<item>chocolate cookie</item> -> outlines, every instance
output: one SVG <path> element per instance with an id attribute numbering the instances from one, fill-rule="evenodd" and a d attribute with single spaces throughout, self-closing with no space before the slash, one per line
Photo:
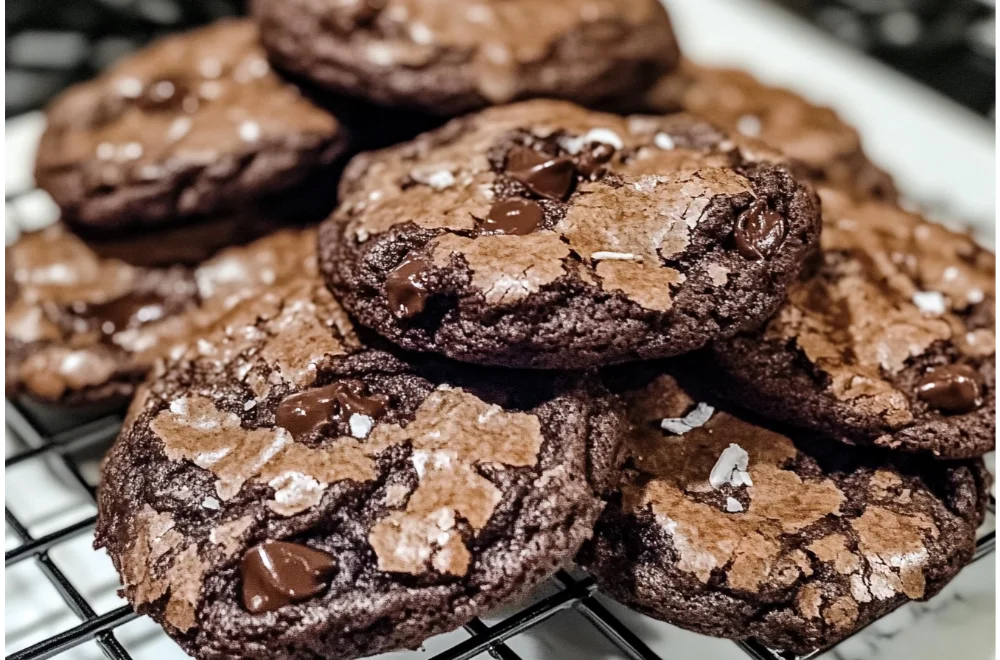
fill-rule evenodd
<path id="1" fill-rule="evenodd" d="M 321 227 L 321 266 L 333 290 L 360 321 L 408 349 L 436 352 L 464 361 L 491 365 L 546 368 L 576 368 L 683 353 L 761 323 L 777 308 L 819 236 L 818 207 L 811 191 L 799 183 L 781 163 L 764 159 L 765 147 L 731 140 L 703 121 L 687 115 L 628 118 L 593 112 L 559 101 L 533 101 L 491 109 L 454 121 L 407 144 L 355 157 L 344 174 L 339 211 Z"/>
<path id="2" fill-rule="evenodd" d="M 619 97 L 636 98 L 660 75 L 676 66 L 679 56 L 669 18 L 658 0 L 348 0 L 254 0 L 252 10 L 261 27 L 262 40 L 277 64 L 337 93 L 388 106 L 404 106 L 439 115 L 453 115 L 488 105 L 535 97 L 561 98 L 588 104 Z"/>
<path id="3" fill-rule="evenodd" d="M 896 190 L 891 177 L 871 162 L 864 153 L 858 132 L 846 123 L 830 108 L 818 106 L 786 89 L 767 85 L 744 71 L 700 66 L 685 60 L 677 71 L 663 77 L 647 94 L 642 111 L 651 112 L 687 111 L 702 116 L 724 128 L 767 142 L 801 164 L 812 178 L 819 182 L 853 191 L 860 195 L 895 200 Z"/>
<path id="4" fill-rule="evenodd" d="M 966 237 L 890 205 L 875 202 L 855 203 L 842 193 L 823 189 L 824 224 L 821 261 L 815 276 L 791 288 L 788 302 L 762 331 L 716 344 L 715 359 L 727 377 L 716 379 L 721 393 L 749 409 L 856 444 L 874 444 L 903 451 L 930 452 L 939 457 L 958 458 L 983 455 L 995 448 L 995 257 Z"/>
<path id="5" fill-rule="evenodd" d="M 333 199 L 328 181 L 305 185 L 308 175 L 329 167 L 346 146 L 345 132 L 335 118 L 302 96 L 298 88 L 274 75 L 258 42 L 257 28 L 248 20 L 228 20 L 181 35 L 165 37 L 134 56 L 129 57 L 98 78 L 75 86 L 55 100 L 47 111 L 48 125 L 39 147 L 35 178 L 63 209 L 64 221 L 99 238 L 105 234 L 205 220 L 217 221 L 219 213 L 239 209 L 238 220 L 258 217 L 245 211 L 276 204 L 275 196 L 328 210 Z M 294 216 L 286 213 L 281 216 L 285 222 Z M 264 229 L 275 226 L 273 218 Z"/>
<path id="6" fill-rule="evenodd" d="M 647 383 L 633 372 L 633 389 L 627 396 L 634 429 L 627 443 L 630 457 L 620 495 L 612 499 L 597 525 L 593 540 L 582 549 L 577 561 L 594 575 L 601 590 L 626 605 L 654 617 L 700 633 L 737 639 L 755 638 L 771 648 L 804 654 L 833 644 L 908 600 L 925 600 L 936 594 L 973 556 L 976 528 L 984 515 L 989 479 L 982 461 L 944 463 L 872 450 L 843 451 L 832 443 L 814 440 L 808 433 L 781 431 L 703 399 L 698 390 L 662 372 Z"/>
<path id="7" fill-rule="evenodd" d="M 386 352 L 364 348 L 319 278 L 295 281 L 247 300 L 139 392 L 123 432 L 104 463 L 96 544 L 107 549 L 122 577 L 126 596 L 137 610 L 153 617 L 196 658 L 354 658 L 401 647 L 414 648 L 429 636 L 450 630 L 538 583 L 571 558 L 590 533 L 603 504 L 600 496 L 616 478 L 622 421 L 608 392 L 586 376 L 511 372 L 500 379 L 457 364 L 408 363 Z"/>
<path id="8" fill-rule="evenodd" d="M 165 268 L 139 268 L 115 259 L 102 258 L 61 224 L 27 235 L 6 249 L 5 355 L 7 396 L 28 395 L 32 400 L 74 407 L 82 405 L 125 404 L 156 358 L 177 343 L 187 341 L 192 331 L 213 321 L 242 298 L 255 294 L 260 288 L 302 271 L 315 272 L 315 233 L 310 230 L 285 230 L 245 246 L 226 249 L 196 268 L 177 266 Z"/>

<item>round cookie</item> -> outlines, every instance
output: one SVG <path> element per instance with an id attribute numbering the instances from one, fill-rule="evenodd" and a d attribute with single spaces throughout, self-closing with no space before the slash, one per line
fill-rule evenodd
<path id="1" fill-rule="evenodd" d="M 803 166 L 810 176 L 818 182 L 852 191 L 860 195 L 884 199 L 895 199 L 897 194 L 891 176 L 873 164 L 865 155 L 858 132 L 846 123 L 831 108 L 818 106 L 786 89 L 767 85 L 744 71 L 700 66 L 685 59 L 676 71 L 665 76 L 649 90 L 642 106 L 644 112 L 663 112 L 684 111 L 702 116 L 722 127 L 765 142 L 779 149 Z"/>
<path id="2" fill-rule="evenodd" d="M 819 237 L 818 207 L 814 195 L 761 145 L 730 140 L 704 121 L 687 115 L 629 118 L 594 112 L 559 101 L 531 101 L 487 110 L 454 121 L 409 143 L 356 157 L 348 166 L 340 187 L 341 207 L 320 229 L 321 267 L 338 298 L 361 322 L 408 349 L 440 353 L 465 362 L 512 367 L 576 368 L 678 354 L 762 323 L 778 306 Z"/>
<path id="3" fill-rule="evenodd" d="M 297 280 L 245 301 L 214 329 L 198 337 L 189 352 L 166 366 L 137 394 L 123 432 L 104 463 L 96 544 L 107 549 L 123 579 L 125 595 L 138 611 L 151 616 L 196 658 L 352 658 L 419 644 L 429 636 L 452 629 L 540 582 L 571 558 L 590 533 L 604 503 L 600 497 L 616 480 L 623 419 L 613 398 L 589 376 L 511 372 L 502 380 L 457 364 L 407 363 L 385 352 L 363 348 L 328 290 L 318 278 Z"/>
<path id="4" fill-rule="evenodd" d="M 102 258 L 62 224 L 22 237 L 6 250 L 5 354 L 7 397 L 25 395 L 35 401 L 70 407 L 125 404 L 156 358 L 189 337 L 192 331 L 213 321 L 244 297 L 251 296 L 267 285 L 304 272 L 316 272 L 314 230 L 285 230 L 243 246 L 226 249 L 197 267 L 140 268 L 115 259 Z"/>
<path id="5" fill-rule="evenodd" d="M 233 231 L 250 237 L 279 223 L 265 214 L 267 208 L 284 207 L 275 196 L 317 213 L 331 208 L 334 195 L 327 180 L 307 182 L 309 175 L 328 169 L 346 147 L 346 134 L 337 119 L 302 96 L 298 88 L 280 79 L 270 68 L 253 23 L 248 20 L 225 20 L 188 33 L 166 37 L 126 59 L 96 79 L 75 86 L 56 99 L 47 110 L 48 125 L 40 143 L 36 167 L 37 185 L 48 191 L 63 210 L 64 221 L 98 239 L 141 229 L 205 221 L 218 224 L 222 212 L 240 210 L 229 222 L 236 223 L 215 247 L 231 244 Z M 284 223 L 298 214 L 281 213 Z M 264 206 L 265 218 L 257 218 Z"/>
<path id="6" fill-rule="evenodd" d="M 972 240 L 891 205 L 876 202 L 856 203 L 838 191 L 821 190 L 824 216 L 821 259 L 816 275 L 790 289 L 788 302 L 762 331 L 715 344 L 715 361 L 726 376 L 716 379 L 718 391 L 748 409 L 855 444 L 874 444 L 902 451 L 927 452 L 948 459 L 983 455 L 995 448 L 995 257 Z"/>
<path id="7" fill-rule="evenodd" d="M 261 26 L 262 41 L 278 65 L 334 92 L 388 106 L 407 107 L 438 115 L 454 115 L 485 106 L 533 97 L 561 98 L 587 104 L 622 98 L 636 98 L 662 74 L 674 68 L 680 56 L 668 16 L 658 0 L 351 0 L 254 0 L 251 10 Z"/>
<path id="8" fill-rule="evenodd" d="M 781 431 L 703 399 L 697 386 L 663 373 L 641 375 L 633 369 L 624 371 L 633 388 L 626 395 L 634 428 L 626 443 L 629 456 L 620 495 L 612 498 L 596 527 L 594 538 L 580 552 L 577 562 L 594 576 L 601 590 L 622 603 L 645 614 L 700 633 L 743 640 L 754 638 L 771 648 L 801 655 L 832 645 L 908 600 L 926 600 L 936 594 L 973 556 L 976 528 L 984 515 L 990 479 L 982 460 L 945 463 L 873 450 L 846 451 L 802 433 Z"/>

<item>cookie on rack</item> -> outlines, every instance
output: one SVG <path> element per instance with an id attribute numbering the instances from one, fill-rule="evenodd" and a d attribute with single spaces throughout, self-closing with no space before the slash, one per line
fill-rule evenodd
<path id="1" fill-rule="evenodd" d="M 416 648 L 426 637 L 453 629 L 535 585 L 569 561 L 590 533 L 604 503 L 601 497 L 616 480 L 623 420 L 617 401 L 590 376 L 577 374 L 485 373 L 456 363 L 412 362 L 363 346 L 320 278 L 296 280 L 247 299 L 214 328 L 192 340 L 190 351 L 169 361 L 137 394 L 123 431 L 104 463 L 96 539 L 111 554 L 133 607 L 160 622 L 185 650 L 202 660 L 241 657 L 296 658 L 354 658 L 398 648 Z"/>
<path id="2" fill-rule="evenodd" d="M 624 117 L 590 111 L 566 102 L 539 100 L 490 109 L 455 120 L 406 144 L 357 156 L 347 167 L 340 189 L 342 204 L 320 230 L 320 265 L 335 293 L 360 322 L 408 349 L 440 353 L 461 361 L 498 366 L 542 368 L 577 368 L 679 354 L 762 323 L 778 308 L 819 238 L 819 210 L 814 196 L 771 151 L 757 143 L 733 140 L 694 116 Z"/>
<path id="3" fill-rule="evenodd" d="M 260 25 L 263 43 L 279 66 L 334 92 L 380 105 L 410 108 L 434 115 L 453 115 L 489 105 L 533 97 L 561 98 L 586 104 L 624 98 L 638 99 L 647 87 L 677 64 L 680 55 L 668 16 L 658 0 L 358 0 L 254 0 L 251 10 Z"/>
<path id="4" fill-rule="evenodd" d="M 854 444 L 872 444 L 901 451 L 930 453 L 942 458 L 963 458 L 982 455 L 995 449 L 996 426 L 995 333 L 995 255 L 978 246 L 969 235 L 957 233 L 891 205 L 875 202 L 857 203 L 841 192 L 821 190 L 824 218 L 821 259 L 814 276 L 791 288 L 788 301 L 763 330 L 715 344 L 715 361 L 725 376 L 716 379 L 717 391 L 746 408 Z"/>
<path id="5" fill-rule="evenodd" d="M 297 87 L 279 78 L 270 68 L 253 23 L 247 19 L 222 21 L 187 33 L 166 37 L 120 62 L 98 78 L 76 85 L 58 97 L 47 109 L 47 128 L 41 139 L 35 168 L 38 185 L 50 193 L 63 211 L 63 220 L 93 240 L 121 240 L 121 235 L 160 229 L 176 231 L 183 225 L 187 234 L 160 241 L 162 250 L 173 247 L 191 250 L 193 244 L 217 248 L 250 238 L 306 213 L 327 213 L 334 200 L 329 182 L 307 179 L 329 168 L 346 147 L 346 133 L 336 118 L 303 96 Z M 299 213 L 287 213 L 289 202 L 301 208 Z M 272 218 L 266 209 L 284 211 Z"/>
<path id="6" fill-rule="evenodd" d="M 783 430 L 704 398 L 704 387 L 653 369 L 644 371 L 630 366 L 617 375 L 629 388 L 626 395 L 634 429 L 626 443 L 628 456 L 621 494 L 611 500 L 596 527 L 594 538 L 581 552 L 577 561 L 595 577 L 601 590 L 623 604 L 658 619 L 705 634 L 742 640 L 755 639 L 771 648 L 803 655 L 834 644 L 908 600 L 925 600 L 936 594 L 974 555 L 976 528 L 984 516 L 990 479 L 982 460 L 946 462 L 862 448 L 850 451 L 805 432 Z"/>
<path id="7" fill-rule="evenodd" d="M 842 120 L 833 109 L 817 105 L 786 89 L 765 84 L 745 71 L 701 66 L 685 59 L 677 70 L 665 76 L 649 90 L 642 107 L 645 112 L 685 111 L 700 115 L 722 127 L 765 142 L 781 150 L 803 166 L 812 178 L 826 185 L 835 186 L 866 196 L 883 199 L 896 199 L 896 190 L 891 176 L 872 163 L 865 154 L 858 132 Z"/>
<path id="8" fill-rule="evenodd" d="M 6 368 L 5 387 L 7 397 L 27 396 L 30 401 L 69 408 L 94 407 L 123 408 L 158 356 L 175 344 L 187 341 L 193 329 L 210 323 L 241 299 L 253 295 L 262 288 L 292 275 L 316 271 L 314 230 L 284 230 L 240 247 L 228 248 L 195 268 L 181 266 L 150 268 L 133 266 L 117 259 L 103 258 L 62 224 L 22 236 L 16 243 L 6 248 L 5 343 Z"/>

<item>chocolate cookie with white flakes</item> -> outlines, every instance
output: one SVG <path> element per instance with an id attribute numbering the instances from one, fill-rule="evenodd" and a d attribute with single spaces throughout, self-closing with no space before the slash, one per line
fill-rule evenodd
<path id="1" fill-rule="evenodd" d="M 211 250 L 249 239 L 307 215 L 327 214 L 335 201 L 328 177 L 321 181 L 311 178 L 330 169 L 347 147 L 347 133 L 335 117 L 306 98 L 296 86 L 278 77 L 270 68 L 252 21 L 228 19 L 184 34 L 168 36 L 120 62 L 98 78 L 78 85 L 61 94 L 47 109 L 47 128 L 40 141 L 35 178 L 63 209 L 63 220 L 93 241 L 125 242 L 136 234 L 166 232 L 157 249 L 177 248 L 184 257 L 194 247 Z M 175 256 L 163 260 L 175 263 L 183 260 Z M 299 209 L 289 214 L 290 203 Z"/>
<path id="2" fill-rule="evenodd" d="M 759 139 L 779 149 L 803 168 L 810 178 L 824 185 L 838 187 L 855 195 L 892 201 L 898 196 L 891 176 L 871 162 L 863 148 L 858 131 L 844 121 L 833 109 L 815 104 L 789 90 L 765 84 L 745 71 L 702 66 L 686 60 L 675 71 L 666 75 L 648 91 L 639 111 L 652 113 L 684 111 L 699 115 L 720 126 L 746 136 Z"/>
<path id="3" fill-rule="evenodd" d="M 263 42 L 278 65 L 338 94 L 386 106 L 415 109 L 432 115 L 451 116 L 490 105 L 535 97 L 561 98 L 585 104 L 623 98 L 638 98 L 651 83 L 675 66 L 680 56 L 669 19 L 659 0 L 354 0 L 254 0 L 251 11 L 261 27 Z"/>
<path id="4" fill-rule="evenodd" d="M 420 644 L 426 637 L 453 629 L 540 582 L 572 558 L 591 530 L 616 479 L 624 421 L 617 401 L 590 376 L 509 372 L 501 379 L 464 365 L 404 359 L 362 346 L 348 319 L 318 277 L 279 286 L 239 305 L 218 326 L 194 339 L 190 351 L 167 363 L 137 395 L 124 430 L 104 462 L 96 545 L 107 549 L 122 577 L 125 595 L 137 610 L 152 617 L 187 651 L 199 659 L 357 657 Z"/>
<path id="5" fill-rule="evenodd" d="M 316 271 L 316 231 L 286 229 L 246 245 L 225 249 L 198 266 L 138 267 L 113 258 L 102 257 L 62 224 L 23 236 L 6 250 L 5 357 L 5 392 L 8 397 L 78 412 L 93 408 L 105 410 L 123 409 L 157 357 L 190 339 L 191 333 L 213 322 L 239 301 L 293 275 Z"/>
<path id="6" fill-rule="evenodd" d="M 824 226 L 818 272 L 790 289 L 788 302 L 762 330 L 716 343 L 713 352 L 720 374 L 715 381 L 718 392 L 749 409 L 852 444 L 872 444 L 901 451 L 929 453 L 942 458 L 964 458 L 982 455 L 995 449 L 995 256 L 967 237 L 886 203 L 853 201 L 843 193 L 823 188 Z"/>
<path id="7" fill-rule="evenodd" d="M 706 122 L 688 115 L 625 118 L 555 101 L 531 101 L 469 115 L 405 144 L 356 157 L 345 172 L 340 191 L 342 204 L 320 231 L 320 266 L 333 290 L 359 321 L 407 349 L 438 353 L 466 362 L 509 367 L 578 368 L 680 354 L 759 325 L 777 309 L 819 238 L 818 206 L 812 191 L 795 178 L 780 157 L 756 142 L 730 139 Z"/>
<path id="8" fill-rule="evenodd" d="M 985 512 L 990 478 L 982 461 L 941 462 L 874 449 L 845 450 L 808 432 L 784 429 L 732 410 L 705 393 L 705 383 L 652 368 L 623 368 L 618 380 L 631 383 L 626 393 L 633 429 L 626 443 L 628 456 L 621 493 L 612 499 L 576 561 L 595 577 L 601 590 L 625 605 L 656 618 L 700 633 L 742 640 L 754 638 L 769 647 L 802 655 L 831 645 L 909 600 L 929 600 L 972 559 L 976 529 Z"/>

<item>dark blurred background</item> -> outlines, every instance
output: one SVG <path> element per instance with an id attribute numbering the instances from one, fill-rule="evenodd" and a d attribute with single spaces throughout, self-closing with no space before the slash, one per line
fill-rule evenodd
<path id="1" fill-rule="evenodd" d="M 218 17 L 243 11 L 246 0 L 6 0 L 6 116 L 11 116 L 40 107 L 46 100 L 71 82 L 87 78 L 124 53 L 133 50 L 158 34 L 208 22 Z M 865 51 L 983 115 L 993 116 L 995 104 L 995 0 L 773 0 L 856 48 Z"/>

